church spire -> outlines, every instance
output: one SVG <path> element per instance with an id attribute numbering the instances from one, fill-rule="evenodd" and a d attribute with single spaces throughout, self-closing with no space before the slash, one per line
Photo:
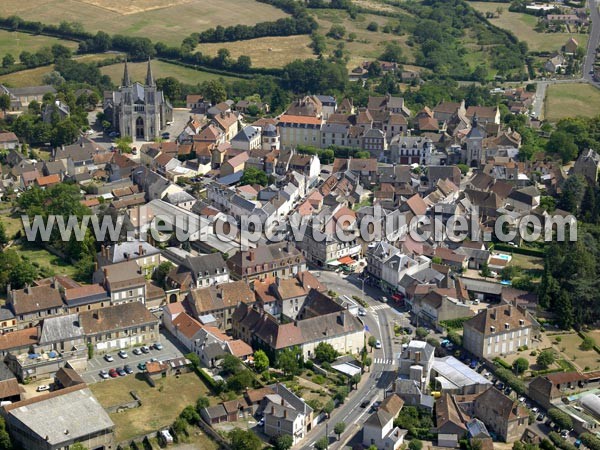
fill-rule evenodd
<path id="1" fill-rule="evenodd" d="M 124 70 L 122 82 L 122 86 L 130 86 L 131 84 L 129 75 L 128 70 L 127 59 L 125 59 Z"/>
<path id="2" fill-rule="evenodd" d="M 151 63 L 150 57 L 148 60 L 147 70 L 146 81 L 146 85 L 149 86 L 154 86 L 154 80 L 152 72 Z"/>

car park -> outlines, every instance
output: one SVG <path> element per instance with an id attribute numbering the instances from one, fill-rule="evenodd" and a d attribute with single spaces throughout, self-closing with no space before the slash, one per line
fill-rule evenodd
<path id="1" fill-rule="evenodd" d="M 126 351 L 122 350 L 121 349 L 118 353 L 119 357 L 122 357 L 120 358 L 124 359 L 128 358 L 128 353 Z"/>
<path id="2" fill-rule="evenodd" d="M 113 362 L 114 360 L 113 356 L 109 354 L 106 354 L 104 357 L 104 359 L 108 362 Z"/>
<path id="3" fill-rule="evenodd" d="M 103 369 L 99 373 L 100 378 L 104 379 L 108 379 L 109 377 L 109 375 L 107 371 Z"/>
<path id="4" fill-rule="evenodd" d="M 38 392 L 48 391 L 50 390 L 50 386 L 48 385 L 41 385 L 36 388 L 37 393 Z"/>

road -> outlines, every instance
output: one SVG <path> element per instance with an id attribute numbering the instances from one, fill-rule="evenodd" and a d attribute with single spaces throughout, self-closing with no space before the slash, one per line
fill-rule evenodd
<path id="1" fill-rule="evenodd" d="M 369 377 L 359 385 L 358 391 L 353 391 L 344 404 L 333 411 L 329 420 L 316 426 L 308 435 L 302 448 L 308 450 L 320 439 L 328 433 L 330 440 L 329 450 L 335 450 L 342 445 L 334 437 L 333 429 L 336 423 L 343 422 L 347 424 L 347 429 L 342 438 L 352 435 L 362 428 L 362 424 L 371 412 L 369 408 L 360 408 L 360 403 L 367 398 L 371 404 L 378 399 L 383 399 L 385 389 L 391 384 L 396 375 L 395 368 L 401 347 L 400 341 L 393 338 L 393 327 L 394 323 L 404 326 L 409 323 L 405 315 L 390 306 L 380 301 L 383 292 L 377 288 L 363 284 L 357 276 L 352 274 L 347 277 L 334 272 L 318 271 L 312 271 L 328 288 L 335 291 L 340 295 L 351 297 L 355 295 L 365 299 L 369 306 L 366 316 L 362 318 L 367 329 L 382 342 L 382 349 L 374 349 L 371 355 L 373 362 L 370 372 L 366 372 L 362 377 Z"/>
<path id="2" fill-rule="evenodd" d="M 548 82 L 538 82 L 536 88 L 536 92 L 533 104 L 532 105 L 532 115 L 536 118 L 543 119 L 543 109 L 546 93 Z"/>
<path id="3" fill-rule="evenodd" d="M 592 70 L 595 59 L 595 55 L 596 49 L 600 43 L 600 14 L 596 0 L 589 0 L 589 6 L 591 25 L 590 33 L 583 69 L 583 76 L 586 81 L 596 86 L 600 87 L 600 83 L 596 82 L 590 72 Z"/>

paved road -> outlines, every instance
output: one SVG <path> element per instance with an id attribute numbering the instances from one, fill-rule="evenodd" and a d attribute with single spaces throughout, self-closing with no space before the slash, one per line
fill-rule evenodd
<path id="1" fill-rule="evenodd" d="M 370 333 L 377 337 L 382 343 L 382 349 L 375 349 L 371 355 L 373 362 L 370 372 L 366 372 L 363 376 L 366 380 L 359 385 L 358 391 L 354 391 L 344 404 L 335 410 L 328 421 L 317 426 L 308 435 L 302 448 L 306 450 L 312 448 L 315 442 L 328 433 L 330 440 L 330 449 L 335 450 L 342 445 L 335 439 L 333 428 L 336 423 L 343 422 L 347 424 L 347 429 L 342 438 L 352 435 L 361 428 L 364 421 L 370 413 L 370 408 L 360 408 L 360 403 L 367 399 L 372 403 L 377 399 L 382 400 L 385 389 L 392 383 L 396 375 L 395 369 L 401 344 L 399 340 L 393 339 L 393 324 L 397 323 L 403 326 L 408 324 L 408 320 L 405 315 L 387 304 L 381 303 L 382 291 L 375 287 L 363 285 L 356 275 L 345 276 L 334 272 L 318 271 L 313 271 L 326 286 L 342 295 L 350 297 L 355 295 L 365 299 L 369 306 L 366 316 L 362 318 Z"/>
<path id="2" fill-rule="evenodd" d="M 548 82 L 538 82 L 536 88 L 536 93 L 532 107 L 532 112 L 533 116 L 539 119 L 543 119 L 543 109 L 546 93 Z"/>
<path id="3" fill-rule="evenodd" d="M 587 50 L 583 67 L 583 76 L 586 81 L 600 87 L 600 83 L 596 82 L 590 72 L 592 70 L 595 59 L 595 53 L 596 49 L 600 43 L 600 13 L 598 8 L 598 4 L 596 0 L 589 0 L 589 6 L 591 22 L 591 27 Z"/>

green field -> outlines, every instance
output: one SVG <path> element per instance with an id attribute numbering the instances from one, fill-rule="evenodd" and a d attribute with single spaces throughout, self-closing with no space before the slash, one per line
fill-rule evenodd
<path id="1" fill-rule="evenodd" d="M 562 118 L 579 116 L 592 117 L 598 115 L 600 110 L 600 90 L 588 84 L 556 84 L 548 86 L 545 103 L 545 119 L 555 122 Z"/>
<path id="2" fill-rule="evenodd" d="M 181 66 L 160 61 L 152 61 L 153 74 L 156 79 L 171 76 L 186 84 L 194 85 L 212 79 L 222 78 L 226 81 L 232 81 L 238 78 L 232 77 L 224 76 L 196 70 Z M 147 62 L 141 63 L 128 63 L 128 69 L 132 81 L 137 81 L 144 82 L 147 69 Z M 115 84 L 120 84 L 122 79 L 124 63 L 102 67 L 101 72 L 109 76 Z"/>
<path id="3" fill-rule="evenodd" d="M 587 47 L 588 34 L 566 33 L 538 33 L 534 28 L 537 23 L 537 17 L 528 14 L 520 13 L 516 13 L 508 11 L 509 3 L 480 2 L 468 2 L 475 9 L 483 13 L 490 12 L 496 14 L 496 10 L 500 7 L 503 11 L 500 16 L 489 19 L 490 23 L 513 32 L 518 39 L 527 42 L 528 46 L 531 51 L 552 51 L 559 50 L 567 41 L 570 37 L 574 37 L 578 42 L 580 46 Z"/>
<path id="4" fill-rule="evenodd" d="M 44 47 L 49 47 L 55 44 L 60 44 L 75 50 L 79 44 L 73 41 L 65 40 L 44 36 L 38 36 L 25 33 L 4 31 L 6 30 L 0 30 L 0 58 L 6 54 L 11 54 L 18 61 L 19 54 L 24 51 L 35 52 Z"/>
<path id="5" fill-rule="evenodd" d="M 60 0 L 1 0 L 0 5 L 0 15 L 4 16 L 17 15 L 25 19 L 57 24 L 62 21 L 79 22 L 89 31 L 94 32 L 102 30 L 110 34 L 118 33 L 130 36 L 143 36 L 172 45 L 177 45 L 193 32 L 199 32 L 220 25 L 225 26 L 241 24 L 249 25 L 262 21 L 274 20 L 286 16 L 282 11 L 269 5 L 248 0 Z"/>
<path id="6" fill-rule="evenodd" d="M 27 242 L 14 244 L 10 248 L 17 251 L 18 254 L 40 268 L 47 268 L 52 270 L 57 275 L 65 275 L 72 278 L 76 275 L 76 270 L 75 266 L 44 249 L 39 247 L 35 244 L 30 244 Z"/>

